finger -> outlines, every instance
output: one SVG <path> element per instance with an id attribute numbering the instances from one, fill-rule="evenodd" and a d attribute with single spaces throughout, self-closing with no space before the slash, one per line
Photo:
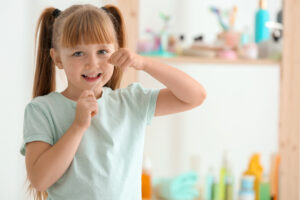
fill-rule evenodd
<path id="1" fill-rule="evenodd" d="M 110 63 L 115 65 L 119 64 L 118 61 L 122 55 L 123 54 L 118 51 L 116 52 L 111 56 L 109 60 L 110 60 Z"/>
<path id="2" fill-rule="evenodd" d="M 96 110 L 94 111 L 95 115 L 98 114 L 98 106 L 96 106 Z"/>
<path id="3" fill-rule="evenodd" d="M 91 115 L 93 118 L 98 112 L 98 104 L 96 103 L 94 103 L 90 105 Z"/>
<path id="4" fill-rule="evenodd" d="M 98 100 L 96 98 L 92 96 L 89 96 L 84 99 L 88 102 L 95 102 Z"/>
<path id="5" fill-rule="evenodd" d="M 87 96 L 92 94 L 93 96 L 93 91 L 89 90 L 85 90 L 80 94 L 79 98 L 87 97 Z"/>
<path id="6" fill-rule="evenodd" d="M 93 91 L 92 94 L 88 94 L 87 98 L 92 100 L 96 101 L 96 98 Z"/>
<path id="7" fill-rule="evenodd" d="M 129 59 L 127 59 L 124 64 L 122 70 L 125 71 L 129 68 L 132 63 L 133 62 Z"/>
<path id="8" fill-rule="evenodd" d="M 108 59 L 108 61 L 107 59 L 108 63 L 114 64 L 112 63 L 115 56 L 116 52 L 112 54 L 111 55 Z"/>
<path id="9" fill-rule="evenodd" d="M 97 113 L 94 111 L 91 112 L 91 117 L 94 117 Z"/>
<path id="10" fill-rule="evenodd" d="M 118 61 L 119 65 L 119 66 L 123 66 L 127 60 L 129 60 L 128 56 L 124 55 L 120 57 Z"/>

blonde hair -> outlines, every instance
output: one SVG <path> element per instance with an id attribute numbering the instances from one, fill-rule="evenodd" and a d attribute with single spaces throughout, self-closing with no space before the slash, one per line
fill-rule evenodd
<path id="1" fill-rule="evenodd" d="M 74 5 L 61 12 L 58 17 L 54 17 L 52 13 L 56 9 L 52 7 L 44 9 L 38 20 L 35 36 L 35 42 L 38 41 L 36 61 L 36 65 L 32 97 L 42 96 L 54 91 L 56 86 L 55 73 L 55 66 L 50 54 L 50 49 L 53 48 L 59 52 L 60 47 L 73 47 L 80 44 L 105 43 L 114 43 L 117 48 L 122 48 L 126 46 L 126 40 L 124 23 L 123 18 L 119 9 L 113 5 L 107 5 L 101 8 L 88 4 L 84 5 Z M 119 88 L 123 73 L 120 69 L 115 67 L 112 78 L 104 85 L 114 90 Z M 40 200 L 48 198 L 47 192 L 42 192 L 38 191 L 29 183 L 28 189 L 29 193 L 33 194 L 34 199 Z M 27 179 L 29 181 L 28 176 Z"/>

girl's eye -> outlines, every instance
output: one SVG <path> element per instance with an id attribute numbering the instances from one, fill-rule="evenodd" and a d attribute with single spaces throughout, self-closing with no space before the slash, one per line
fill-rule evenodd
<path id="1" fill-rule="evenodd" d="M 98 50 L 99 54 L 107 54 L 109 52 L 106 50 L 99 50 L 99 52 Z"/>
<path id="2" fill-rule="evenodd" d="M 72 55 L 76 57 L 82 56 L 83 52 L 79 51 L 80 52 L 76 52 Z"/>

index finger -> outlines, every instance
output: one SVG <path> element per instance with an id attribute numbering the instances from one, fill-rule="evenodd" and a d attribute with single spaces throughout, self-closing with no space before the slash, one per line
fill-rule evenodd
<path id="1" fill-rule="evenodd" d="M 116 64 L 114 63 L 116 62 L 118 57 L 120 57 L 120 50 L 116 50 L 118 51 L 113 52 L 108 59 L 108 62 L 112 64 Z"/>
<path id="2" fill-rule="evenodd" d="M 81 98 L 90 96 L 94 96 L 94 92 L 90 90 L 84 90 L 81 94 L 79 98 Z"/>

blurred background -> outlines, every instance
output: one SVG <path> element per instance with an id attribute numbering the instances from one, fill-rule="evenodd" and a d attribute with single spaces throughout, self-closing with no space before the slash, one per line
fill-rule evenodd
<path id="1" fill-rule="evenodd" d="M 19 152 L 22 141 L 22 134 L 24 111 L 25 106 L 31 99 L 34 71 L 34 38 L 36 23 L 40 14 L 45 7 L 52 6 L 63 10 L 73 4 L 90 3 L 100 7 L 108 3 L 120 5 L 121 10 L 128 13 L 127 9 L 134 7 L 128 14 L 137 18 L 134 24 L 128 19 L 129 27 L 135 26 L 136 30 L 128 29 L 130 47 L 142 55 L 167 63 L 189 74 L 206 88 L 208 95 L 203 105 L 190 111 L 167 116 L 154 118 L 151 125 L 146 129 L 145 150 L 145 173 L 152 178 L 152 199 L 156 198 L 154 190 L 163 177 L 170 181 L 165 188 L 169 189 L 177 178 L 191 171 L 195 172 L 197 179 L 195 183 L 199 195 L 189 195 L 190 199 L 241 199 L 241 181 L 244 175 L 252 169 L 249 164 L 251 158 L 258 158 L 258 162 L 253 162 L 259 172 L 259 178 L 266 177 L 270 194 L 273 164 L 278 148 L 279 89 L 280 81 L 280 64 L 282 48 L 281 16 L 282 0 L 261 1 L 257 0 L 224 0 L 151 0 L 129 1 L 128 5 L 123 1 L 102 1 L 48 0 L 38 1 L 2 0 L 0 46 L 3 74 L 1 81 L 1 129 L 2 135 L 0 153 L 2 160 L 0 168 L 0 199 L 30 199 L 26 194 L 26 174 L 24 158 Z M 134 81 L 139 81 L 146 87 L 164 88 L 164 86 L 145 73 L 132 71 L 124 78 L 123 87 Z M 66 86 L 66 80 L 63 71 L 57 71 L 57 90 L 62 91 Z M 158 188 L 156 193 L 166 198 L 171 198 Z M 257 179 L 257 172 L 252 175 Z M 129 37 L 136 34 L 138 38 Z M 226 191 L 224 195 L 218 193 Z"/>

